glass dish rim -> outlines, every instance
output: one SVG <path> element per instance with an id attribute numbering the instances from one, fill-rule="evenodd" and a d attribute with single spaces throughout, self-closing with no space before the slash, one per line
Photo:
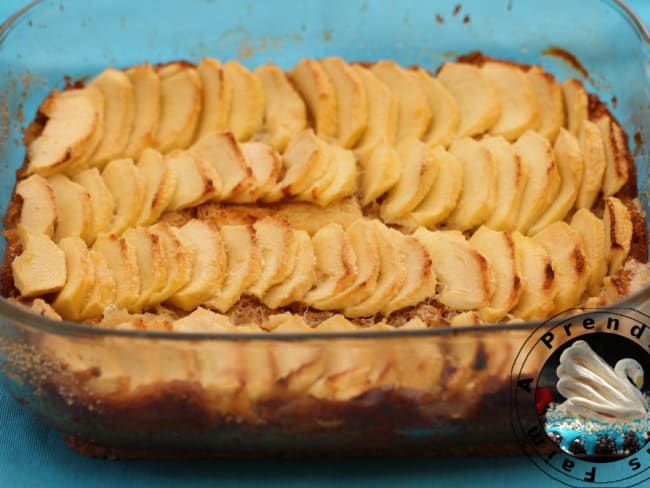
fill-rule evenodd
<path id="1" fill-rule="evenodd" d="M 564 319 L 566 311 L 543 320 L 514 323 L 501 323 L 484 325 L 435 327 L 424 330 L 401 330 L 337 332 L 285 333 L 223 333 L 121 330 L 97 327 L 64 320 L 60 321 L 33 313 L 27 307 L 15 304 L 0 295 L 0 316 L 7 319 L 47 333 L 65 336 L 104 337 L 185 341 L 309 341 L 343 339 L 357 339 L 417 337 L 427 337 L 468 334 L 474 332 L 500 332 L 534 330 L 545 323 L 553 323 Z M 650 49 L 650 32 L 634 11 L 622 0 L 598 0 L 602 3 L 610 6 L 629 23 L 642 42 Z M 3 37 L 16 22 L 36 6 L 42 4 L 45 0 L 31 0 L 0 25 L 0 42 L 4 42 Z M 630 305 L 650 292 L 650 282 L 621 301 L 594 310 L 630 310 Z M 593 309 L 581 308 L 573 308 L 569 310 L 589 311 Z"/>

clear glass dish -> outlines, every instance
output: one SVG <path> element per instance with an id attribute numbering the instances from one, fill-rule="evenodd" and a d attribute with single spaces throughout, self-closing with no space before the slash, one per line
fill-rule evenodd
<path id="1" fill-rule="evenodd" d="M 281 334 L 249 335 L 195 334 L 104 330 L 38 317 L 0 298 L 0 381 L 21 403 L 87 453 L 105 455 L 102 445 L 141 455 L 180 450 L 206 453 L 395 452 L 494 453 L 519 452 L 510 424 L 510 371 L 515 355 L 537 323 L 412 331 L 297 335 Z M 645 135 L 650 117 L 649 34 L 623 3 L 615 0 L 498 0 L 445 1 L 405 0 L 400 2 L 353 0 L 306 2 L 276 0 L 263 2 L 94 0 L 35 1 L 0 26 L 0 211 L 3 215 L 14 185 L 14 172 L 23 162 L 22 131 L 47 93 L 69 80 L 91 77 L 109 65 L 122 67 L 137 63 L 186 59 L 197 62 L 204 55 L 222 59 L 239 59 L 250 68 L 270 60 L 287 69 L 302 58 L 341 55 L 344 59 L 370 61 L 391 58 L 403 65 L 418 64 L 434 70 L 442 61 L 477 49 L 490 56 L 541 65 L 561 79 L 581 75 L 562 58 L 543 54 L 552 45 L 573 53 L 590 74 L 584 83 L 605 101 L 630 135 Z M 649 145 L 639 136 L 634 148 L 640 199 L 647 213 Z M 650 288 L 645 288 L 617 305 L 650 313 Z M 315 389 L 312 385 L 324 367 L 347 362 L 349 367 L 334 380 Z M 369 387 L 356 391 L 361 377 Z"/>

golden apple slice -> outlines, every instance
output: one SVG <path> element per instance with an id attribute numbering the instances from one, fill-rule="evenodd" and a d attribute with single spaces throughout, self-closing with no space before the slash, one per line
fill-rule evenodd
<path id="1" fill-rule="evenodd" d="M 159 292 L 164 288 L 168 281 L 168 277 L 167 264 L 164 253 L 163 244 L 159 236 L 155 234 L 147 228 L 141 227 L 134 227 L 126 230 L 123 236 L 128 245 L 134 249 L 136 256 L 140 273 L 139 278 L 140 287 L 138 299 L 132 308 L 138 311 L 148 307 L 151 304 L 150 299 L 152 295 Z"/>
<path id="2" fill-rule="evenodd" d="M 559 313 L 577 305 L 586 289 L 589 273 L 585 250 L 580 234 L 565 222 L 559 221 L 551 224 L 532 237 L 547 250 L 551 259 L 557 288 L 554 311 Z"/>
<path id="3" fill-rule="evenodd" d="M 223 66 L 224 74 L 232 91 L 232 95 L 228 127 L 238 141 L 245 141 L 262 128 L 265 106 L 265 95 L 261 81 L 249 70 L 237 61 L 228 61 Z"/>
<path id="4" fill-rule="evenodd" d="M 284 151 L 290 139 L 307 128 L 307 110 L 304 102 L 289 81 L 284 71 L 272 64 L 266 64 L 255 69 L 254 73 L 260 79 L 265 95 L 265 110 L 264 114 L 265 134 L 262 139 L 280 152 Z"/>
<path id="5" fill-rule="evenodd" d="M 388 86 L 399 102 L 399 114 L 397 132 L 397 141 L 412 138 L 420 138 L 425 135 L 431 123 L 432 115 L 427 99 L 417 82 L 410 76 L 409 72 L 391 60 L 381 60 L 370 67 L 373 74 Z"/>
<path id="6" fill-rule="evenodd" d="M 404 237 L 401 233 L 389 228 L 377 220 L 372 220 L 375 230 L 380 266 L 380 270 L 376 285 L 369 296 L 357 303 L 345 307 L 344 314 L 348 317 L 360 317 L 374 315 L 389 301 L 398 295 L 407 278 L 406 263 L 406 257 L 402 248 L 397 241 Z"/>
<path id="7" fill-rule="evenodd" d="M 192 219 L 179 229 L 182 236 L 192 245 L 195 257 L 191 279 L 187 285 L 175 293 L 167 302 L 183 310 L 190 311 L 207 300 L 214 296 L 214 292 L 223 286 L 228 266 L 223 242 L 218 229 L 210 224 L 196 219 Z"/>
<path id="8" fill-rule="evenodd" d="M 256 244 L 258 248 L 263 265 L 259 275 L 247 291 L 261 299 L 268 289 L 275 285 L 279 284 L 289 277 L 292 272 L 290 265 L 295 256 L 297 245 L 293 229 L 285 219 L 277 216 L 270 216 L 257 220 L 253 225 L 255 232 Z"/>
<path id="9" fill-rule="evenodd" d="M 66 253 L 52 241 L 48 235 L 32 231 L 19 223 L 17 227 L 22 247 L 22 253 L 12 261 L 11 266 L 15 286 L 23 297 L 33 297 L 61 290 L 67 282 Z"/>
<path id="10" fill-rule="evenodd" d="M 289 78 L 296 90 L 304 100 L 314 125 L 314 129 L 320 137 L 336 139 L 338 132 L 338 110 L 335 87 L 332 81 L 327 74 L 324 68 L 318 61 L 311 59 L 302 59 L 289 73 Z"/>
<path id="11" fill-rule="evenodd" d="M 80 237 L 85 240 L 89 238 L 93 228 L 91 203 L 90 194 L 80 185 L 72 181 L 67 177 L 61 174 L 56 174 L 48 177 L 47 182 L 54 194 L 56 203 L 57 213 L 57 223 L 54 234 L 54 241 L 58 242 L 65 237 Z"/>
<path id="12" fill-rule="evenodd" d="M 115 206 L 115 212 L 111 223 L 108 229 L 108 232 L 120 234 L 127 228 L 135 225 L 137 221 L 143 206 L 145 195 L 145 183 L 143 177 L 134 164 L 131 158 L 113 160 L 107 164 L 102 173 L 102 177 L 106 185 L 113 197 Z"/>
<path id="13" fill-rule="evenodd" d="M 498 120 L 501 114 L 501 106 L 496 90 L 476 66 L 462 63 L 446 62 L 438 73 L 437 78 L 453 96 L 457 102 L 460 110 L 460 120 L 456 136 L 461 137 L 476 136 L 488 131 Z"/>
<path id="14" fill-rule="evenodd" d="M 451 319 L 449 325 L 452 327 L 458 327 L 476 325 L 484 323 L 480 316 L 478 312 L 474 311 L 470 311 L 466 312 L 463 312 L 456 315 Z"/>
<path id="15" fill-rule="evenodd" d="M 482 74 L 495 89 L 501 105 L 501 114 L 497 121 L 490 129 L 490 134 L 501 135 L 509 141 L 513 141 L 520 137 L 527 129 L 536 130 L 539 124 L 539 110 L 534 90 L 524 72 L 517 66 L 503 62 L 493 62 L 487 61 L 480 69 Z"/>
<path id="16" fill-rule="evenodd" d="M 235 194 L 247 191 L 254 183 L 251 169 L 248 164 L 239 144 L 231 132 L 212 132 L 205 135 L 190 148 L 192 152 L 206 160 L 215 168 L 221 179 L 221 199 L 226 200 Z"/>
<path id="17" fill-rule="evenodd" d="M 396 185 L 390 189 L 381 206 L 380 213 L 383 220 L 388 222 L 397 220 L 405 216 L 418 206 L 431 189 L 439 170 L 440 161 L 435 156 L 433 149 L 426 144 L 415 138 L 403 139 L 396 148 L 402 164 L 400 179 Z"/>
<path id="18" fill-rule="evenodd" d="M 512 235 L 515 244 L 516 254 L 521 275 L 521 291 L 519 299 L 516 305 L 511 311 L 512 315 L 524 320 L 533 320 L 545 318 L 554 310 L 554 299 L 557 292 L 554 272 L 551 259 L 545 248 L 535 240 L 515 231 Z"/>
<path id="19" fill-rule="evenodd" d="M 175 189 L 167 210 L 175 211 L 197 206 L 205 202 L 216 198 L 220 195 L 221 185 L 221 178 L 216 169 L 206 160 L 192 151 L 174 150 L 165 157 L 166 163 L 175 177 L 176 182 Z"/>
<path id="20" fill-rule="evenodd" d="M 276 184 L 282 169 L 282 163 L 279 155 L 270 145 L 257 142 L 247 142 L 240 145 L 241 150 L 252 172 L 254 183 L 246 190 L 237 194 L 230 198 L 230 202 L 243 203 L 253 203 L 269 192 Z"/>
<path id="21" fill-rule="evenodd" d="M 366 160 L 359 160 L 362 166 L 360 180 L 362 199 L 362 205 L 368 205 L 388 191 L 399 182 L 401 171 L 401 161 L 397 152 L 392 146 L 385 142 L 374 145 L 372 149 L 365 152 Z"/>
<path id="22" fill-rule="evenodd" d="M 196 69 L 185 66 L 177 66 L 171 65 L 167 70 L 161 69 L 158 73 L 160 80 L 161 106 L 160 119 L 156 136 L 156 148 L 164 154 L 175 149 L 183 149 L 187 147 L 193 142 L 195 133 L 198 125 L 201 113 L 202 93 L 201 79 Z"/>
<path id="23" fill-rule="evenodd" d="M 482 254 L 471 247 L 461 232 L 457 231 L 429 231 L 420 227 L 413 235 L 424 246 L 432 260 L 433 269 L 441 286 L 440 292 L 436 299 L 444 305 L 452 309 L 461 311 L 478 309 L 488 306 L 495 286 L 489 263 Z"/>
<path id="24" fill-rule="evenodd" d="M 558 134 L 560 128 L 564 126 L 565 118 L 564 104 L 561 86 L 551 74 L 546 72 L 538 66 L 534 66 L 528 70 L 526 75 L 531 85 L 536 98 L 540 115 L 538 132 L 552 142 Z"/>
<path id="25" fill-rule="evenodd" d="M 336 94 L 338 117 L 338 144 L 344 148 L 354 147 L 365 131 L 368 123 L 368 103 L 364 83 L 358 73 L 340 57 L 331 57 L 322 59 L 321 63 L 332 83 Z"/>
<path id="26" fill-rule="evenodd" d="M 581 125 L 578 134 L 579 140 L 584 162 L 584 172 L 576 202 L 576 208 L 591 208 L 594 204 L 602 188 L 603 178 L 607 164 L 607 157 L 605 153 L 605 147 L 603 135 L 597 125 L 588 120 L 584 120 Z"/>
<path id="27" fill-rule="evenodd" d="M 138 158 L 144 149 L 155 145 L 155 139 L 159 124 L 161 108 L 161 96 L 160 79 L 149 63 L 130 67 L 126 72 L 133 87 L 134 113 L 133 125 L 123 155 L 134 159 Z"/>
<path id="28" fill-rule="evenodd" d="M 81 311 L 80 315 L 80 319 L 95 319 L 102 316 L 107 306 L 114 303 L 116 286 L 115 278 L 112 273 L 103 255 L 91 249 L 88 253 L 93 269 L 94 281 L 86 302 Z"/>
<path id="29" fill-rule="evenodd" d="M 264 295 L 261 300 L 263 304 L 270 308 L 278 308 L 303 299 L 304 295 L 309 291 L 316 282 L 316 260 L 311 239 L 306 231 L 296 230 L 294 234 L 297 243 L 297 247 L 291 275 L 285 281 L 270 288 Z"/>
<path id="30" fill-rule="evenodd" d="M 54 231 L 54 227 L 57 220 L 57 209 L 55 195 L 52 189 L 48 184 L 46 179 L 39 175 L 33 174 L 27 178 L 19 181 L 16 186 L 15 191 L 16 195 L 20 196 L 22 203 L 20 215 L 20 223 L 27 229 L 32 232 L 45 234 L 52 238 Z"/>
<path id="31" fill-rule="evenodd" d="M 90 85 L 98 87 L 102 91 L 104 102 L 104 113 L 103 136 L 96 150 L 90 159 L 90 165 L 102 168 L 109 161 L 123 155 L 134 125 L 135 107 L 133 84 L 130 79 L 124 71 L 108 68 L 93 80 Z"/>
<path id="32" fill-rule="evenodd" d="M 344 316 L 340 314 L 337 314 L 332 316 L 320 323 L 315 326 L 316 331 L 321 332 L 351 332 L 358 331 L 360 327 L 358 327 L 353 324 Z"/>
<path id="33" fill-rule="evenodd" d="M 225 75 L 225 71 L 220 61 L 207 57 L 201 59 L 197 68 L 197 72 L 201 80 L 202 92 L 202 106 L 201 117 L 198 128 L 197 137 L 200 138 L 210 132 L 228 130 L 232 103 L 233 91 L 230 77 Z"/>
<path id="34" fill-rule="evenodd" d="M 529 233 L 535 234 L 553 222 L 564 219 L 575 202 L 583 179 L 584 163 L 579 141 L 576 137 L 565 129 L 561 129 L 555 141 L 553 152 L 561 182 L 559 192 L 548 208 L 530 228 Z"/>
<path id="35" fill-rule="evenodd" d="M 443 84 L 422 68 L 418 68 L 414 71 L 410 71 L 411 76 L 413 76 L 421 90 L 427 98 L 432 115 L 432 119 L 430 127 L 424 138 L 431 146 L 440 145 L 447 147 L 455 137 L 460 120 L 460 110 L 456 101 L 450 92 L 445 88 Z"/>
<path id="36" fill-rule="evenodd" d="M 582 83 L 574 77 L 565 81 L 561 84 L 563 95 L 566 117 L 566 122 L 567 128 L 572 134 L 577 134 L 583 121 L 588 119 L 589 112 L 588 107 L 588 95 Z"/>
<path id="37" fill-rule="evenodd" d="M 255 232 L 253 227 L 249 225 L 225 225 L 220 228 L 221 236 L 227 258 L 227 270 L 225 280 L 220 288 L 214 289 L 211 297 L 203 305 L 226 313 L 240 298 L 246 289 L 256 281 L 261 271 L 261 256 L 255 242 Z"/>
<path id="38" fill-rule="evenodd" d="M 229 333 L 233 333 L 237 332 L 237 328 L 230 320 L 227 316 L 206 309 L 202 307 L 199 307 L 191 313 L 173 322 L 172 327 L 173 331 L 187 333 L 191 332 L 200 333 L 217 333 L 222 332 Z M 228 347 L 235 349 L 230 344 Z"/>
<path id="39" fill-rule="evenodd" d="M 92 244 L 99 234 L 107 230 L 112 221 L 115 209 L 115 204 L 113 196 L 109 190 L 102 176 L 97 168 L 90 168 L 80 172 L 73 176 L 73 180 L 84 188 L 88 193 L 90 197 L 91 217 L 92 228 L 88 235 L 87 243 Z"/>
<path id="40" fill-rule="evenodd" d="M 369 70 L 359 65 L 353 65 L 352 69 L 356 72 L 363 84 L 368 106 L 367 126 L 357 145 L 357 149 L 362 156 L 366 151 L 373 150 L 376 145 L 383 144 L 394 145 L 396 140 L 398 123 L 400 112 L 400 103 L 389 87 Z"/>
<path id="41" fill-rule="evenodd" d="M 613 197 L 608 197 L 604 199 L 605 206 L 603 219 L 605 228 L 606 244 L 608 260 L 608 274 L 612 275 L 620 270 L 629 254 L 633 232 L 632 216 L 626 205 L 620 199 Z"/>
<path id="42" fill-rule="evenodd" d="M 134 248 L 123 238 L 114 234 L 100 234 L 92 247 L 93 250 L 101 254 L 104 258 L 115 279 L 115 303 L 118 307 L 126 309 L 130 311 L 137 311 L 134 307 L 138 301 L 140 290 L 140 272 L 136 252 Z"/>
<path id="43" fill-rule="evenodd" d="M 323 207 L 327 207 L 335 201 L 338 201 L 355 194 L 357 190 L 357 169 L 354 155 L 351 151 L 335 146 L 330 146 L 329 149 L 332 154 L 333 164 L 327 171 L 333 174 L 333 180 L 314 200 L 317 204 Z"/>
<path id="44" fill-rule="evenodd" d="M 552 203 L 560 189 L 560 175 L 553 154 L 552 148 L 548 140 L 537 133 L 532 131 L 527 131 L 514 145 L 515 150 L 526 169 L 528 176 L 520 206 L 516 226 L 517 230 L 525 233 L 533 225 Z"/>
<path id="45" fill-rule="evenodd" d="M 593 296 L 598 294 L 603 284 L 603 280 L 607 273 L 608 263 L 606 236 L 604 222 L 587 209 L 582 208 L 578 210 L 573 216 L 570 223 L 571 227 L 579 233 L 582 239 L 588 266 L 589 275 L 587 285 L 588 293 Z"/>
<path id="46" fill-rule="evenodd" d="M 189 283 L 192 277 L 193 273 L 195 258 L 194 248 L 191 242 L 177 229 L 166 223 L 160 222 L 148 228 L 161 242 L 164 259 L 167 267 L 167 280 L 163 288 L 154 292 L 149 299 L 149 305 L 155 305 L 166 301 Z"/>
<path id="47" fill-rule="evenodd" d="M 497 169 L 496 178 L 496 192 L 494 210 L 485 222 L 487 226 L 495 230 L 505 230 L 509 231 L 515 228 L 524 191 L 528 178 L 528 167 L 523 164 L 520 157 L 515 151 L 513 146 L 500 136 L 489 136 L 483 138 L 480 142 L 492 155 Z"/>
<path id="48" fill-rule="evenodd" d="M 330 204 L 325 212 L 318 206 L 312 204 L 300 203 L 289 203 L 281 204 L 276 207 L 277 213 L 287 219 L 292 227 L 306 231 L 311 235 L 315 234 L 320 228 L 332 222 L 340 223 L 345 229 L 352 223 L 363 216 L 357 200 L 353 198 L 349 198 Z"/>
<path id="49" fill-rule="evenodd" d="M 103 124 L 103 101 L 99 108 L 91 89 L 76 89 L 63 92 L 55 91 L 47 97 L 38 110 L 48 118 L 42 133 L 27 147 L 27 155 L 29 160 L 28 173 L 36 173 L 47 176 L 59 171 L 63 171 L 89 152 L 94 151 L 99 141 L 97 135 L 101 137 Z"/>
<path id="50" fill-rule="evenodd" d="M 342 226 L 334 223 L 320 229 L 312 238 L 312 242 L 316 258 L 316 272 L 319 277 L 317 285 L 306 294 L 304 299 L 305 303 L 318 309 L 322 309 L 320 300 L 328 300 L 351 286 L 355 281 L 358 273 L 355 254 L 349 239 Z"/>
<path id="51" fill-rule="evenodd" d="M 460 160 L 441 146 L 437 146 L 433 150 L 434 157 L 439 161 L 439 171 L 432 187 L 422 201 L 412 212 L 411 216 L 417 224 L 427 227 L 433 226 L 445 220 L 452 212 L 458 203 L 463 186 L 463 167 Z"/>
<path id="52" fill-rule="evenodd" d="M 332 184 L 337 177 L 337 173 L 335 170 L 337 161 L 333 147 L 321 140 L 315 140 L 314 152 L 303 161 L 297 161 L 294 163 L 292 157 L 286 160 L 290 165 L 292 164 L 299 169 L 301 162 L 306 171 L 304 174 L 312 180 L 306 188 L 295 195 L 296 200 L 311 202 L 315 203 L 319 201 L 322 193 Z M 300 187 L 305 184 L 309 181 L 306 179 L 302 182 L 299 180 L 294 183 L 293 188 Z M 269 194 L 272 195 L 278 193 L 278 186 Z M 297 153 L 292 152 L 292 155 Z"/>
<path id="53" fill-rule="evenodd" d="M 494 274 L 495 288 L 487 306 L 480 308 L 479 313 L 482 320 L 486 323 L 493 323 L 503 319 L 506 315 L 518 302 L 521 291 L 521 279 L 517 264 L 517 259 L 514 241 L 510 233 L 496 231 L 482 225 L 468 241 L 470 245 L 486 258 L 490 264 Z"/>
<path id="54" fill-rule="evenodd" d="M 137 168 L 140 173 L 145 184 L 145 194 L 141 211 L 136 222 L 139 225 L 149 225 L 157 222 L 162 214 L 170 205 L 175 193 L 177 182 L 177 178 L 176 174 L 170 167 L 169 163 L 156 149 L 146 148 L 141 154 L 137 162 Z"/>
<path id="55" fill-rule="evenodd" d="M 628 160 L 631 158 L 626 144 L 625 135 L 621 126 L 608 116 L 603 116 L 595 122 L 601 133 L 605 151 L 606 159 L 606 164 L 602 182 L 602 191 L 604 196 L 610 196 L 616 194 L 628 180 Z"/>
<path id="56" fill-rule="evenodd" d="M 79 320 L 83 309 L 87 301 L 95 280 L 93 263 L 90 258 L 86 244 L 80 237 L 66 237 L 57 244 L 64 253 L 67 272 L 65 286 L 59 291 L 51 306 L 66 320 Z"/>
<path id="57" fill-rule="evenodd" d="M 478 142 L 470 138 L 456 139 L 449 148 L 449 152 L 459 160 L 462 166 L 463 178 L 461 193 L 456 206 L 447 219 L 447 224 L 451 229 L 460 230 L 468 230 L 483 223 L 492 213 L 495 205 L 496 196 L 497 172 L 496 164 L 490 151 Z"/>
<path id="58" fill-rule="evenodd" d="M 405 258 L 404 260 L 406 273 L 405 281 L 397 295 L 392 298 L 381 308 L 381 312 L 387 315 L 396 310 L 418 304 L 428 298 L 433 298 L 436 294 L 436 275 L 433 269 L 432 260 L 423 244 L 412 236 L 407 236 L 394 234 L 396 243 L 400 247 Z M 398 231 L 392 231 L 394 233 Z"/>

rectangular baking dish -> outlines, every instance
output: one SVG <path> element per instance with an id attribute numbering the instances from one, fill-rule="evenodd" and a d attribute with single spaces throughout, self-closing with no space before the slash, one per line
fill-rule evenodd
<path id="1" fill-rule="evenodd" d="M 143 456 L 185 452 L 213 455 L 323 452 L 346 453 L 519 453 L 510 423 L 511 366 L 516 355 L 537 323 L 412 331 L 298 335 L 276 334 L 181 334 L 96 329 L 78 324 L 56 322 L 24 311 L 2 298 L 0 302 L 0 382 L 15 398 L 86 454 Z M 497 0 L 380 1 L 350 0 L 307 2 L 280 0 L 257 2 L 159 0 L 155 1 L 35 1 L 0 26 L 0 210 L 4 215 L 24 153 L 21 134 L 47 93 L 71 80 L 90 78 L 106 67 L 183 59 L 198 61 L 202 56 L 240 60 L 250 68 L 270 60 L 287 69 L 302 58 L 339 55 L 348 60 L 394 59 L 402 65 L 418 64 L 433 71 L 442 61 L 476 50 L 495 57 L 541 65 L 560 79 L 578 77 L 609 106 L 629 134 L 635 158 L 640 201 L 648 213 L 648 146 L 645 142 L 650 115 L 648 68 L 650 39 L 644 27 L 622 2 L 615 0 Z M 338 361 L 352 364 L 333 383 L 316 390 L 311 387 L 324 363 Z M 650 287 L 646 287 L 616 306 L 650 313 Z M 563 58 L 550 55 L 549 47 L 559 47 L 573 54 L 588 73 L 588 78 Z"/>

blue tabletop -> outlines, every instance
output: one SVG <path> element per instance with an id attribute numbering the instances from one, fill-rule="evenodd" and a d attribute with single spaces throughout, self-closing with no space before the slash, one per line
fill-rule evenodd
<path id="1" fill-rule="evenodd" d="M 553 486 L 550 479 L 534 467 L 530 460 L 524 457 L 492 458 L 368 458 L 345 460 L 325 459 L 321 460 L 189 461 L 107 461 L 88 458 L 78 455 L 66 446 L 59 434 L 24 411 L 0 388 L 0 487 L 75 486 L 91 487 L 168 486 L 189 488 L 203 486 L 312 486 L 345 487 L 349 486 L 402 487 L 420 486 L 485 487 L 521 486 L 525 483 L 528 488 Z M 27 0 L 0 0 L 0 20 L 6 18 L 24 4 Z M 629 0 L 628 4 L 650 25 L 650 0 Z"/>

